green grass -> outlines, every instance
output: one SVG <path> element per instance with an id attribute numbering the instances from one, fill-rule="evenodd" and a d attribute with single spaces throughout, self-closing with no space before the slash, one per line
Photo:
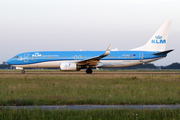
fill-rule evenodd
<path id="1" fill-rule="evenodd" d="M 136 119 L 143 120 L 179 120 L 180 116 L 180 110 L 135 110 L 125 110 L 127 109 L 121 110 L 110 109 L 102 110 L 89 110 L 85 111 L 79 110 L 52 110 L 30 109 L 16 109 L 0 108 L 0 120 L 45 120 L 132 120 Z"/>
<path id="2" fill-rule="evenodd" d="M 123 104 L 180 104 L 180 75 L 170 75 L 137 74 L 133 74 L 131 75 L 127 74 L 123 75 L 113 74 L 96 74 L 88 75 L 84 74 L 76 75 L 70 74 L 66 75 L 60 74 L 24 74 L 1 74 L 0 79 L 0 105 L 65 105 L 80 104 L 78 105 L 91 104 L 107 105 L 116 104 L 118 105 Z"/>

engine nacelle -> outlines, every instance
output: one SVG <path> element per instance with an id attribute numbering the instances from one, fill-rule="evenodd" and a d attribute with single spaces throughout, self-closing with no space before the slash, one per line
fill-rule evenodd
<path id="1" fill-rule="evenodd" d="M 68 70 L 72 71 L 76 71 L 77 69 L 77 64 L 75 63 L 61 63 L 60 66 L 60 70 L 64 71 L 68 71 Z"/>

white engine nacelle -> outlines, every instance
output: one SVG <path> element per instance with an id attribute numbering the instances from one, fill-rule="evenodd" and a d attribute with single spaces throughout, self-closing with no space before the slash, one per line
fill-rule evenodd
<path id="1" fill-rule="evenodd" d="M 22 70 L 24 69 L 20 67 L 16 67 L 17 70 Z"/>
<path id="2" fill-rule="evenodd" d="M 61 63 L 60 66 L 60 70 L 64 71 L 73 70 L 77 70 L 77 64 L 75 63 Z"/>

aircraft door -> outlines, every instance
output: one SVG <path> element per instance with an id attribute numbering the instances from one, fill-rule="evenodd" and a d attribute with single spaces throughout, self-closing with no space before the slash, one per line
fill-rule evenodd
<path id="1" fill-rule="evenodd" d="M 139 56 L 139 61 L 142 62 L 143 62 L 143 53 L 140 53 Z"/>
<path id="2" fill-rule="evenodd" d="M 24 54 L 24 62 L 28 62 L 28 58 L 29 54 Z"/>
<path id="3" fill-rule="evenodd" d="M 77 55 L 74 56 L 74 57 L 75 62 L 76 61 L 78 60 Z"/>

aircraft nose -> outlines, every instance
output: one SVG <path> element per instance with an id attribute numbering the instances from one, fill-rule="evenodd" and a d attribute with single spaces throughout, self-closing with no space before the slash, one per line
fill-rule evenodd
<path id="1" fill-rule="evenodd" d="M 12 61 L 11 59 L 10 59 L 5 62 L 10 65 Z"/>

